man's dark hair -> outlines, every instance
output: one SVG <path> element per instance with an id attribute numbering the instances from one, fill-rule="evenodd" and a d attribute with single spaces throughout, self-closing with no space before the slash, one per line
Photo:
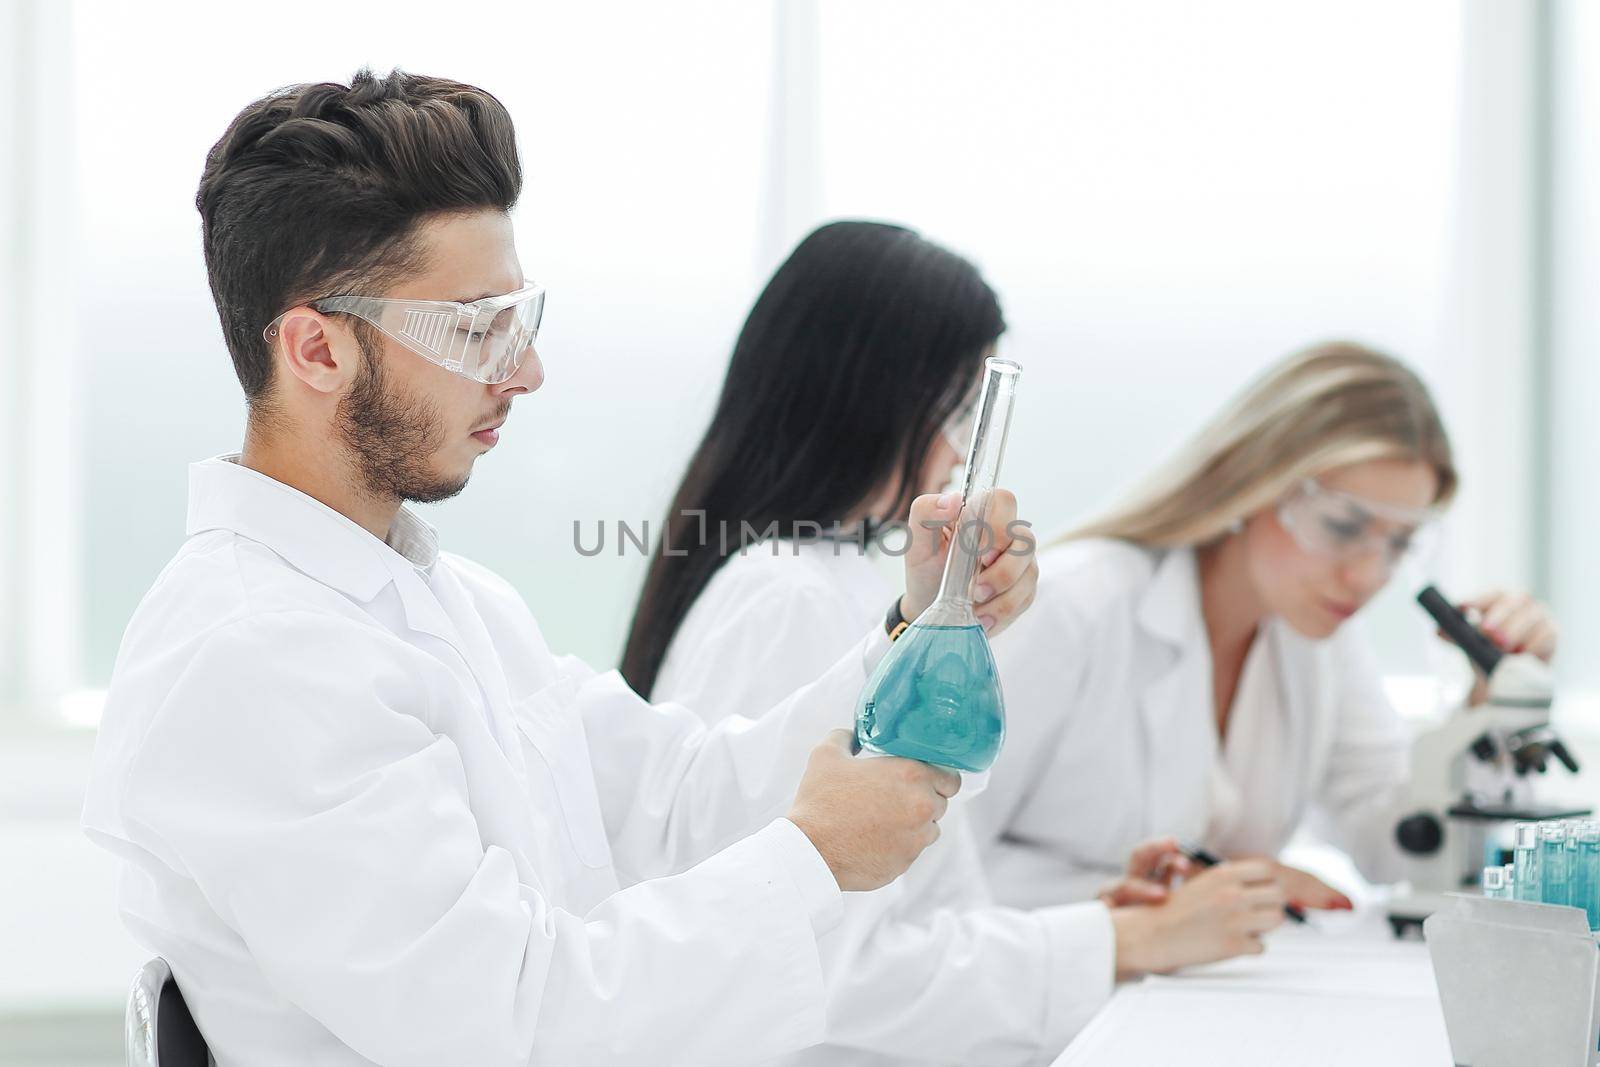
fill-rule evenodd
<path id="1" fill-rule="evenodd" d="M 341 292 L 378 293 L 423 265 L 415 234 L 420 223 L 439 213 L 489 208 L 509 211 L 521 193 L 521 175 L 512 123 L 504 106 L 487 91 L 453 81 L 395 71 L 381 77 L 362 69 L 347 86 L 334 83 L 303 84 L 281 89 L 245 107 L 208 154 L 196 201 L 201 216 L 205 262 L 224 337 L 251 409 L 258 409 L 272 378 L 271 349 L 262 332 L 275 317 L 296 304 Z"/>

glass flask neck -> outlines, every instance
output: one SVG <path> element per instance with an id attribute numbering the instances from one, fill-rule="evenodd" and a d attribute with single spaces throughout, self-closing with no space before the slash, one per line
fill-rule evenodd
<path id="1" fill-rule="evenodd" d="M 1008 433 L 1016 383 L 1021 371 L 1019 364 L 993 356 L 985 361 L 985 376 L 977 404 L 972 438 L 968 449 L 960 513 L 953 534 L 937 600 L 921 617 L 929 623 L 942 623 L 953 617 L 972 620 L 972 585 L 983 555 L 995 546 L 988 532 L 987 517 L 997 480 Z"/>

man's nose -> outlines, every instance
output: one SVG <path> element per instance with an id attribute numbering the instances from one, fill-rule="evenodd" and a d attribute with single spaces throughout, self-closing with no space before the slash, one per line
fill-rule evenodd
<path id="1" fill-rule="evenodd" d="M 531 345 L 515 373 L 504 382 L 490 387 L 496 397 L 509 397 L 535 391 L 541 387 L 545 379 L 542 363 L 536 350 Z"/>

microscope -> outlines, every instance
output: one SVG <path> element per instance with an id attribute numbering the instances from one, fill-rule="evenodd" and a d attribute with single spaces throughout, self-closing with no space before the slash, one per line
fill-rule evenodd
<path id="1" fill-rule="evenodd" d="M 1482 867 L 1506 861 L 1488 850 L 1508 823 L 1587 816 L 1591 809 L 1532 804 L 1530 773 L 1544 774 L 1552 758 L 1575 775 L 1579 765 L 1549 722 L 1554 687 L 1549 666 L 1535 656 L 1505 654 L 1431 585 L 1418 594 L 1418 602 L 1487 680 L 1487 704 L 1456 709 L 1441 723 L 1419 735 L 1413 744 L 1409 792 L 1395 824 L 1395 837 L 1405 857 L 1410 890 L 1391 899 L 1387 916 L 1397 938 L 1444 905 L 1444 894 L 1477 890 Z"/>

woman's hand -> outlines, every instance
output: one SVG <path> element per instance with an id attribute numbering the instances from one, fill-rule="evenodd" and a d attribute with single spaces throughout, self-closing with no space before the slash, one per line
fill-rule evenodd
<path id="1" fill-rule="evenodd" d="M 1191 877 L 1201 868 L 1184 854 L 1176 837 L 1164 837 L 1143 842 L 1131 852 L 1124 877 L 1104 885 L 1098 894 L 1099 899 L 1111 908 L 1140 905 L 1156 905 L 1166 903 L 1173 879 Z"/>
<path id="2" fill-rule="evenodd" d="M 1325 910 L 1353 910 L 1353 903 L 1349 897 L 1308 872 L 1270 860 L 1276 879 L 1283 890 L 1288 904 L 1304 909 Z"/>
<path id="3" fill-rule="evenodd" d="M 1247 860 L 1224 863 L 1204 870 L 1171 890 L 1168 902 L 1160 907 L 1122 907 L 1111 910 L 1116 949 L 1116 975 L 1119 980 L 1150 972 L 1162 972 L 1264 951 L 1261 935 L 1283 923 L 1286 896 L 1270 861 Z"/>
<path id="4" fill-rule="evenodd" d="M 1548 607 L 1525 592 L 1507 591 L 1494 591 L 1469 600 L 1459 606 L 1465 611 L 1478 613 L 1477 626 L 1502 650 L 1513 654 L 1528 653 L 1548 662 L 1554 658 L 1559 638 L 1559 631 L 1555 618 Z"/>
<path id="5" fill-rule="evenodd" d="M 1017 523 L 1016 497 L 1007 490 L 995 489 L 985 519 L 989 532 L 962 531 L 962 538 L 976 538 L 985 551 L 973 583 L 974 610 L 985 631 L 993 637 L 1012 622 L 1032 603 L 1038 580 L 1034 535 L 1027 527 Z M 913 501 L 910 514 L 910 543 L 903 558 L 907 590 L 901 601 L 901 615 L 908 621 L 913 620 L 935 600 L 961 509 L 959 493 L 920 496 Z"/>

